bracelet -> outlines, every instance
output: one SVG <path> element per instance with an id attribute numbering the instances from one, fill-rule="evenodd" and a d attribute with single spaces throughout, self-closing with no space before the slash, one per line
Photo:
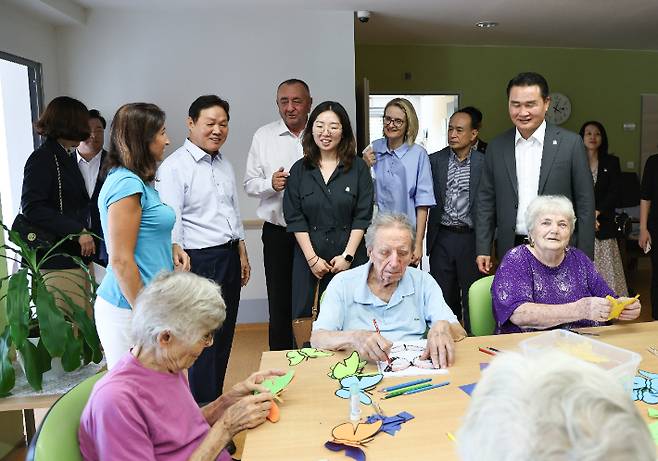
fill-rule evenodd
<path id="1" fill-rule="evenodd" d="M 320 258 L 318 255 L 317 258 L 315 262 L 310 266 L 310 268 L 314 267 L 316 265 Z"/>
<path id="2" fill-rule="evenodd" d="M 306 260 L 308 261 L 306 262 L 309 262 L 314 258 L 318 255 L 315 255 L 315 254 Z"/>

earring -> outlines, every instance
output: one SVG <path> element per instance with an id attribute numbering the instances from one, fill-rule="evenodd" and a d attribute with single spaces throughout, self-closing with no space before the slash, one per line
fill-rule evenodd
<path id="1" fill-rule="evenodd" d="M 534 248 L 535 244 L 534 240 L 532 239 L 530 235 L 528 235 L 527 238 L 529 245 Z"/>

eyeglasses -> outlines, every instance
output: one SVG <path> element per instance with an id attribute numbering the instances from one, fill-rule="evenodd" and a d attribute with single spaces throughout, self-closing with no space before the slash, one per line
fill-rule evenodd
<path id="1" fill-rule="evenodd" d="M 338 124 L 324 125 L 326 124 L 315 124 L 313 127 L 313 131 L 317 134 L 321 134 L 325 132 L 325 130 L 329 132 L 330 135 L 337 133 L 342 131 L 342 125 Z"/>
<path id="2" fill-rule="evenodd" d="M 396 118 L 395 119 L 388 116 L 383 116 L 383 122 L 384 126 L 386 126 L 392 123 L 394 127 L 400 128 L 405 122 L 405 120 Z"/>

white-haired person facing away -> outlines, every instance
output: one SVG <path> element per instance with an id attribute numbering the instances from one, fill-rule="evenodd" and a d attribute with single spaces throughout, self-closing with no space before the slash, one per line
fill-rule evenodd
<path id="1" fill-rule="evenodd" d="M 592 261 L 579 249 L 569 245 L 575 226 L 576 216 L 571 201 L 563 196 L 546 195 L 537 197 L 530 202 L 524 215 L 528 232 L 529 243 L 515 247 L 508 251 L 496 272 L 492 287 L 493 314 L 496 320 L 496 333 L 510 333 L 557 328 L 567 329 L 607 325 L 612 306 L 606 295 L 616 297 L 615 293 L 596 270 Z M 635 300 L 624 308 L 618 320 L 634 320 L 640 315 L 641 307 L 639 300 Z"/>
<path id="2" fill-rule="evenodd" d="M 79 433 L 80 449 L 84 460 L 159 460 L 214 460 L 229 461 L 231 457 L 224 448 L 238 432 L 262 424 L 269 412 L 272 396 L 260 383 L 268 376 L 285 374 L 278 370 L 255 373 L 203 408 L 198 407 L 192 395 L 184 371 L 192 365 L 203 349 L 212 343 L 214 331 L 222 325 L 226 315 L 225 305 L 219 287 L 211 281 L 190 273 L 162 273 L 141 291 L 136 300 L 132 324 L 132 333 L 135 346 L 95 385 L 81 418 Z"/>
<path id="3" fill-rule="evenodd" d="M 428 328 L 426 349 L 421 356 L 421 360 L 430 359 L 434 368 L 445 368 L 454 364 L 454 341 L 465 338 L 466 333 L 445 301 L 441 289 L 430 274 L 409 266 L 414 249 L 415 231 L 407 216 L 400 213 L 378 213 L 365 234 L 368 263 L 337 274 L 329 284 L 322 301 L 318 318 L 313 324 L 311 343 L 314 347 L 332 350 L 352 349 L 358 351 L 362 358 L 372 361 L 385 361 L 394 341 L 419 340 Z M 373 318 L 377 322 L 379 333 L 375 328 Z"/>
<path id="4" fill-rule="evenodd" d="M 555 352 L 535 357 L 529 357 L 513 352 L 498 355 L 484 372 L 472 395 L 472 399 L 458 436 L 458 449 L 461 461 L 656 461 L 656 447 L 645 423 L 631 400 L 629 391 L 625 391 L 617 379 L 600 368 L 562 353 Z"/>

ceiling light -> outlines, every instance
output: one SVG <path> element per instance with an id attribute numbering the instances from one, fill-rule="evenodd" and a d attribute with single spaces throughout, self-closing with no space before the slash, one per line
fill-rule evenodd
<path id="1" fill-rule="evenodd" d="M 498 26 L 499 24 L 498 22 L 490 21 L 480 21 L 475 24 L 477 28 L 487 29 L 494 28 Z"/>

